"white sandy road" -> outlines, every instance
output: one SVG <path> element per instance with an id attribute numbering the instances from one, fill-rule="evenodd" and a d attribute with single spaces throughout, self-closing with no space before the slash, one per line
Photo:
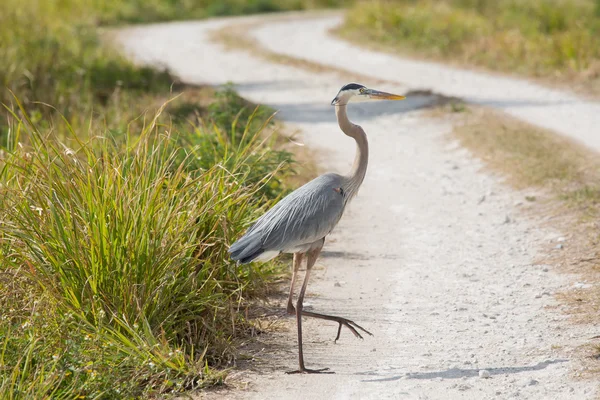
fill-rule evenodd
<path id="1" fill-rule="evenodd" d="M 257 355 L 251 370 L 236 373 L 232 384 L 248 383 L 241 389 L 207 395 L 216 398 L 279 399 L 593 399 L 597 385 L 577 378 L 581 368 L 572 351 L 597 333 L 593 327 L 571 325 L 551 293 L 573 285 L 575 277 L 561 275 L 550 266 L 532 265 L 543 245 L 560 237 L 560 233 L 536 230 L 536 221 L 524 219 L 517 205 L 524 197 L 481 172 L 479 163 L 446 139 L 450 124 L 424 118 L 417 109 L 431 99 L 416 96 L 403 102 L 367 103 L 350 108 L 350 116 L 365 128 L 371 143 L 371 163 L 364 186 L 326 245 L 306 300 L 314 310 L 349 317 L 376 334 L 360 342 L 345 331 L 337 344 L 333 344 L 336 326 L 307 319 L 305 333 L 305 350 L 308 367 L 331 367 L 336 375 L 287 375 L 282 372 L 296 367 L 295 334 L 290 332 L 269 335 L 261 341 L 279 344 Z M 330 101 L 344 81 L 332 74 L 316 74 L 267 62 L 243 52 L 229 51 L 209 41 L 209 33 L 239 20 L 228 19 L 143 26 L 122 30 L 118 39 L 129 54 L 138 61 L 165 65 L 187 82 L 220 84 L 232 80 L 243 97 L 281 109 L 280 118 L 301 130 L 306 144 L 320 152 L 324 169 L 346 172 L 353 158 L 354 144 L 338 130 Z M 349 46 L 317 34 L 324 19 L 285 24 L 269 23 L 255 32 L 256 37 L 276 51 L 295 52 L 275 44 L 290 41 L 301 47 L 303 34 L 311 35 L 311 45 L 304 48 L 303 56 L 312 60 L 323 56 L 321 45 Z M 375 69 L 356 70 L 363 73 L 386 73 L 384 62 Z M 593 145 L 583 123 L 578 138 Z M 578 108 L 577 120 L 598 118 Z M 403 92 L 410 85 L 399 85 L 379 89 Z M 439 90 L 434 78 L 418 86 Z M 532 122 L 540 111 L 527 106 L 533 112 L 527 119 Z M 482 368 L 490 372 L 490 379 L 479 378 Z M 539 122 L 547 125 L 548 116 L 542 113 Z M 386 80 L 397 74 L 387 71 Z M 336 58 L 350 57 L 343 51 Z"/>
<path id="2" fill-rule="evenodd" d="M 394 82 L 402 83 L 410 89 L 434 89 L 438 93 L 462 98 L 471 103 L 481 104 L 499 109 L 533 124 L 552 130 L 576 139 L 600 152 L 600 103 L 584 100 L 575 95 L 548 88 L 520 79 L 508 78 L 452 68 L 434 63 L 398 58 L 382 53 L 361 49 L 327 34 L 329 30 L 339 25 L 342 21 L 342 15 L 334 15 L 325 17 L 270 23 L 253 32 L 253 36 L 266 48 L 275 52 L 334 66 L 342 66 L 355 72 L 372 75 Z"/>

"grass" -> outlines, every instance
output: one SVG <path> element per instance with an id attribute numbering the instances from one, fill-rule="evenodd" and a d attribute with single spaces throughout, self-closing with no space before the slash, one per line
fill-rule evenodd
<path id="1" fill-rule="evenodd" d="M 494 168 L 504 170 L 513 178 L 512 182 L 517 188 L 522 189 L 533 186 L 542 187 L 567 193 L 576 193 L 594 184 L 600 173 L 600 165 L 596 160 L 593 152 L 561 136 L 505 116 L 500 117 L 490 111 L 483 117 L 475 118 L 455 129 L 455 133 L 463 145 L 472 150 Z M 589 194 L 596 193 L 591 189 Z"/>
<path id="2" fill-rule="evenodd" d="M 502 1 L 486 0 L 414 0 L 357 2 L 346 15 L 345 21 L 339 32 L 342 36 L 367 44 L 374 44 L 380 47 L 441 61 L 448 61 L 462 65 L 473 65 L 503 72 L 511 72 L 530 77 L 538 77 L 597 95 L 600 91 L 600 2 L 590 0 L 537 0 L 529 1 L 507 0 Z"/>
<path id="3" fill-rule="evenodd" d="M 346 4 L 350 4 L 352 0 L 144 0 L 128 0 L 124 6 L 120 4 L 119 0 L 112 0 L 104 3 L 98 0 L 98 4 L 103 11 L 103 22 L 110 24 L 123 21 L 133 23 L 156 21 L 195 19 L 217 16 L 226 16 L 284 11 L 313 9 L 318 8 L 335 8 Z"/>
<path id="4" fill-rule="evenodd" d="M 275 263 L 252 269 L 231 262 L 226 252 L 228 246 L 267 205 L 284 191 L 280 181 L 289 169 L 290 154 L 272 149 L 273 139 L 265 139 L 264 132 L 270 121 L 256 112 L 243 119 L 243 112 L 232 115 L 230 110 L 214 103 L 213 127 L 197 125 L 184 132 L 159 123 L 159 115 L 148 121 L 144 129 L 114 136 L 110 132 L 93 136 L 68 129 L 76 146 L 69 145 L 51 130 L 39 129 L 21 108 L 23 120 L 15 113 L 11 121 L 7 145 L 0 161 L 0 290 L 0 391 L 2 397 L 103 398 L 146 396 L 171 391 L 182 391 L 217 382 L 221 376 L 207 366 L 225 366 L 234 356 L 235 337 L 243 336 L 249 325 L 238 310 L 247 306 L 247 298 L 265 291 L 265 285 L 281 273 Z M 232 130 L 221 129 L 230 117 L 237 119 Z"/>
<path id="5" fill-rule="evenodd" d="M 490 110 L 468 107 L 459 114 L 461 119 L 454 129 L 453 134 L 461 144 L 483 160 L 491 168 L 508 177 L 508 182 L 517 189 L 539 188 L 553 194 L 555 199 L 577 216 L 577 222 L 597 220 L 600 216 L 600 163 L 595 152 L 569 139 L 555 133 Z M 534 196 L 528 196 L 526 200 L 534 202 L 538 199 Z"/>
<path id="6" fill-rule="evenodd" d="M 262 211 L 285 193 L 293 171 L 293 157 L 273 132 L 270 109 L 249 104 L 229 88 L 222 91 L 180 85 L 170 73 L 133 65 L 111 49 L 101 46 L 97 25 L 214 15 L 225 12 L 265 11 L 263 7 L 303 7 L 310 2 L 229 1 L 241 7 L 218 11 L 219 1 L 64 1 L 8 0 L 0 3 L 0 82 L 0 102 L 5 105 L 0 123 L 0 382 L 0 398 L 129 398 L 158 396 L 219 383 L 224 375 L 218 368 L 227 367 L 235 357 L 235 344 L 255 330 L 243 312 L 254 299 L 264 294 L 281 273 L 280 265 L 272 263 L 257 267 L 238 266 L 230 261 L 225 249 Z"/>
<path id="7" fill-rule="evenodd" d="M 203 18 L 212 16 L 273 11 L 292 10 L 340 5 L 341 0 L 228 0 L 224 1 L 208 0 L 107 0 L 75 0 L 53 1 L 29 0 L 7 0 L 0 3 L 0 66 L 0 86 L 8 88 L 19 98 L 32 119 L 39 124 L 57 115 L 39 103 L 50 104 L 66 117 L 77 130 L 87 127 L 92 119 L 103 119 L 110 129 L 125 130 L 128 123 L 145 111 L 144 105 L 159 94 L 163 94 L 162 101 L 166 101 L 170 88 L 176 80 L 167 72 L 132 65 L 116 52 L 101 45 L 97 29 L 99 24 L 116 24 L 126 22 L 148 22 L 177 19 Z M 0 90 L 0 103 L 12 104 L 12 96 L 8 90 Z M 0 139 L 6 136 L 6 125 L 3 117 L 0 121 Z"/>

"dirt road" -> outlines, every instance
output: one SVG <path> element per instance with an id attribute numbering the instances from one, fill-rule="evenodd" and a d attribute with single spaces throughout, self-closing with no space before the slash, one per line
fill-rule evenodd
<path id="1" fill-rule="evenodd" d="M 558 273 L 552 266 L 534 264 L 544 245 L 558 240 L 562 233 L 541 230 L 537 221 L 521 213 L 526 193 L 515 192 L 481 171 L 480 163 L 448 139 L 449 122 L 428 119 L 420 109 L 433 99 L 417 95 L 403 102 L 357 104 L 350 108 L 350 118 L 363 126 L 370 138 L 371 161 L 364 185 L 339 225 L 327 241 L 306 301 L 313 310 L 349 317 L 376 334 L 360 342 L 345 331 L 337 344 L 333 344 L 337 326 L 308 319 L 305 330 L 305 356 L 309 368 L 330 367 L 336 375 L 287 375 L 282 372 L 296 367 L 297 356 L 294 330 L 264 336 L 265 350 L 256 354 L 249 370 L 234 373 L 229 382 L 238 389 L 205 395 L 212 398 L 279 399 L 587 399 L 595 396 L 596 384 L 578 378 L 581 367 L 572 352 L 598 332 L 592 327 L 571 324 L 552 293 L 572 286 L 577 278 Z M 291 126 L 301 129 L 305 144 L 316 151 L 324 169 L 344 173 L 350 168 L 355 145 L 339 131 L 330 102 L 345 81 L 335 74 L 310 72 L 269 62 L 242 51 L 229 51 L 209 40 L 210 32 L 241 21 L 252 21 L 247 18 L 141 26 L 121 31 L 119 39 L 128 53 L 138 61 L 165 65 L 187 82 L 221 84 L 232 80 L 243 97 L 281 110 L 279 117 Z M 332 19 L 321 19 L 269 24 L 258 27 L 252 34 L 274 51 L 301 52 L 305 58 L 328 62 L 358 61 L 343 67 L 365 74 L 385 74 L 388 81 L 399 82 L 378 89 L 401 92 L 416 86 L 454 94 L 427 73 L 418 83 L 410 81 L 424 70 L 407 65 L 402 72 L 395 70 L 392 57 L 372 53 L 363 58 L 363 51 L 325 36 Z M 585 103 L 583 109 L 568 108 L 579 124 L 566 125 L 557 118 L 556 130 L 574 129 L 579 140 L 600 146 L 589 122 L 600 118 L 596 104 Z M 552 118 L 546 113 L 566 105 L 550 103 L 506 107 L 517 115 L 546 126 Z M 338 45 L 337 54 L 322 51 Z M 299 47 L 282 46 L 288 41 Z M 490 86 L 496 78 L 486 77 Z M 401 77 L 411 77 L 406 85 Z M 499 92 L 505 83 L 497 82 Z"/>

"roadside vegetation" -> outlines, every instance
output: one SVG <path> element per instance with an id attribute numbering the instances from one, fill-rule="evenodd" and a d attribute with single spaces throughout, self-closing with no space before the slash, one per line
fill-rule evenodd
<path id="1" fill-rule="evenodd" d="M 321 8 L 333 8 L 348 4 L 353 0 L 145 0 L 127 0 L 123 6 L 119 0 L 112 0 L 106 1 L 96 0 L 103 11 L 103 22 L 110 23 L 125 21 L 130 23 L 147 22 L 151 20 L 158 21 L 174 20 L 195 19 L 217 16 L 225 16 L 297 10 L 303 10 Z"/>
<path id="2" fill-rule="evenodd" d="M 168 72 L 135 66 L 100 42 L 98 27 L 100 23 L 140 22 L 195 16 L 179 10 L 185 2 L 188 11 L 195 7 L 204 16 L 219 14 L 218 1 L 64 1 L 7 0 L 0 3 L 0 103 L 4 104 L 0 125 L 0 397 L 4 399 L 37 398 L 132 398 L 179 392 L 217 383 L 223 378 L 219 368 L 231 365 L 237 341 L 255 331 L 245 312 L 251 301 L 263 295 L 283 271 L 276 262 L 250 268 L 230 262 L 226 252 L 229 244 L 271 203 L 286 193 L 294 162 L 270 119 L 273 110 L 249 104 L 229 88 L 218 90 L 180 85 Z M 302 7 L 309 2 L 230 1 L 240 6 L 254 4 L 255 8 L 226 9 L 231 12 L 269 11 L 260 7 Z"/>
<path id="3" fill-rule="evenodd" d="M 364 44 L 439 61 L 447 61 L 465 66 L 474 65 L 506 73 L 511 72 L 530 77 L 537 77 L 596 95 L 600 94 L 600 0 L 534 0 L 530 1 L 508 0 L 392 0 L 358 1 L 348 12 L 339 33 L 343 36 Z"/>
<path id="4" fill-rule="evenodd" d="M 0 162 L 0 390 L 3 398 L 117 398 L 186 390 L 213 383 L 220 378 L 208 366 L 225 366 L 232 360 L 236 337 L 243 336 L 251 326 L 243 317 L 248 298 L 262 293 L 281 271 L 273 263 L 251 268 L 232 263 L 226 253 L 228 246 L 258 214 L 259 210 L 283 192 L 280 180 L 289 168 L 290 154 L 273 149 L 255 124 L 267 125 L 269 121 L 257 115 L 240 120 L 240 128 L 192 126 L 185 130 L 158 123 L 159 116 L 149 116 L 146 127 L 121 134 L 107 131 L 80 134 L 67 128 L 71 136 L 63 141 L 53 131 L 36 127 L 25 118 L 12 117 L 8 137 Z"/>

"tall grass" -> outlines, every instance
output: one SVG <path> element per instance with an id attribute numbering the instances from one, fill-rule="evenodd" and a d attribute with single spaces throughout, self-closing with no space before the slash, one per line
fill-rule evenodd
<path id="1" fill-rule="evenodd" d="M 206 367 L 224 365 L 233 358 L 232 340 L 249 326 L 237 310 L 279 271 L 273 263 L 253 270 L 231 262 L 226 251 L 230 242 L 236 238 L 277 190 L 264 191 L 285 171 L 286 154 L 271 149 L 263 131 L 269 120 L 252 115 L 239 123 L 247 129 L 225 131 L 215 125 L 210 130 L 199 125 L 192 135 L 211 137 L 200 145 L 179 145 L 186 132 L 176 132 L 154 120 L 140 132 L 129 132 L 124 146 L 108 132 L 83 142 L 77 132 L 69 130 L 78 147 L 69 148 L 57 136 L 14 114 L 8 144 L 0 162 L 0 305 L 3 311 L 0 321 L 0 392 L 3 398 L 20 398 L 26 396 L 59 398 L 136 396 L 199 387 L 219 378 Z M 198 168 L 197 158 L 210 153 L 213 161 Z M 267 171 L 259 180 L 255 171 Z"/>
<path id="2" fill-rule="evenodd" d="M 128 122 L 145 110 L 138 99 L 160 95 L 167 96 L 174 79 L 169 74 L 144 67 L 137 67 L 127 61 L 115 51 L 102 46 L 96 28 L 96 23 L 99 13 L 90 3 L 80 0 L 49 1 L 35 0 L 5 0 L 0 3 L 0 83 L 0 103 L 13 105 L 12 91 L 21 101 L 32 119 L 39 125 L 49 126 L 48 121 L 60 115 L 40 103 L 50 104 L 70 121 L 75 128 L 83 131 L 92 120 L 106 118 L 111 129 L 125 129 Z M 0 139 L 7 135 L 6 117 L 0 118 Z M 56 123 L 55 128 L 63 128 Z"/>
<path id="3" fill-rule="evenodd" d="M 597 13 L 600 3 L 589 0 L 538 0 L 528 1 L 506 0 L 499 1 L 485 0 L 416 0 L 380 1 L 358 2 L 350 11 L 340 32 L 348 37 L 367 42 L 376 43 L 398 50 L 413 52 L 437 59 L 450 60 L 464 64 L 473 64 L 497 70 L 514 72 L 526 75 L 565 80 L 587 86 L 588 90 L 600 91 L 600 19 Z"/>
<path id="4" fill-rule="evenodd" d="M 340 5 L 344 0 L 137 0 L 2 0 L 0 7 L 0 103 L 11 104 L 13 100 L 7 88 L 17 95 L 34 121 L 39 124 L 58 115 L 38 103 L 50 104 L 69 120 L 78 131 L 84 131 L 91 121 L 103 120 L 109 129 L 125 130 L 130 121 L 145 111 L 144 106 L 160 95 L 161 102 L 166 101 L 175 78 L 166 72 L 133 65 L 112 49 L 102 46 L 97 29 L 99 25 L 129 22 L 148 22 L 177 19 L 203 18 L 211 16 L 287 10 Z M 0 139 L 6 136 L 7 127 L 4 118 L 0 118 Z"/>
<path id="5" fill-rule="evenodd" d="M 258 214 L 286 191 L 285 180 L 290 174 L 292 157 L 271 135 L 270 110 L 248 104 L 229 88 L 219 92 L 204 88 L 189 88 L 164 105 L 182 89 L 168 72 L 135 66 L 101 43 L 97 29 L 100 24 L 214 15 L 222 4 L 236 5 L 227 12 L 265 11 L 267 7 L 304 7 L 308 2 L 176 0 L 107 0 L 7 0 L 0 2 L 0 103 L 5 104 L 0 122 L 0 398 L 121 398 L 146 397 L 218 383 L 223 375 L 214 368 L 226 366 L 232 361 L 237 340 L 251 330 L 241 311 L 281 273 L 277 263 L 247 269 L 230 262 L 226 248 Z"/>

